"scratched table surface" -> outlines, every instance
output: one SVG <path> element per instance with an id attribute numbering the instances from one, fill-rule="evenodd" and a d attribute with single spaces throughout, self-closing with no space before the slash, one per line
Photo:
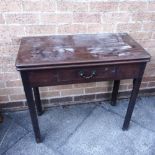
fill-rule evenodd
<path id="1" fill-rule="evenodd" d="M 150 56 L 145 50 L 126 33 L 106 33 L 104 34 L 89 34 L 67 35 L 58 35 L 48 36 L 30 37 L 26 37 L 22 38 L 16 62 L 16 67 L 30 67 L 59 65 L 80 64 L 88 63 L 105 62 L 121 61 L 140 60 L 148 59 Z"/>

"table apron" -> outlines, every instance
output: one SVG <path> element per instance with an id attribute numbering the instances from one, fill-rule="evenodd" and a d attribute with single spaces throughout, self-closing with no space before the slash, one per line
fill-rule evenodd
<path id="1" fill-rule="evenodd" d="M 84 67 L 65 68 L 59 69 L 52 69 L 36 70 L 26 71 L 28 76 L 30 85 L 33 87 L 49 86 L 58 85 L 62 85 L 76 83 L 83 83 L 92 82 L 103 81 L 127 79 L 132 79 L 137 78 L 141 76 L 140 74 L 144 63 L 135 63 L 133 64 L 125 64 L 111 65 Z"/>

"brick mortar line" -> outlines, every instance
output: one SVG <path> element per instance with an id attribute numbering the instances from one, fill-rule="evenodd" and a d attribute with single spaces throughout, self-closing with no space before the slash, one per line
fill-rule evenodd
<path id="1" fill-rule="evenodd" d="M 124 14 L 128 13 L 130 14 L 143 12 L 141 13 L 154 13 L 155 11 L 153 10 L 131 10 L 133 11 L 128 10 L 124 11 L 126 10 L 121 11 L 123 10 L 118 11 L 118 10 L 111 11 L 105 10 L 107 11 L 102 10 L 104 11 L 96 11 L 90 10 L 90 12 L 88 11 L 76 11 L 72 10 L 74 11 L 24 11 L 18 12 L 14 11 L 10 12 L 12 11 L 8 12 L 10 11 L 6 12 L 1 12 L 2 15 L 23 15 L 27 14 L 28 15 L 32 14 L 33 15 L 41 13 L 44 14 L 58 15 L 60 14 L 64 15 L 62 14 L 86 14 L 90 15 L 102 13 L 110 13 L 108 14 L 115 13 L 124 13 Z"/>
<path id="2" fill-rule="evenodd" d="M 87 93 L 83 92 L 83 94 L 79 94 L 75 95 L 76 94 L 71 95 L 67 96 L 69 95 L 62 96 L 58 95 L 60 96 L 43 97 L 40 99 L 45 100 L 56 99 L 66 97 L 73 97 L 80 96 L 91 95 L 95 95 L 95 96 L 99 94 L 102 94 L 103 92 L 103 95 L 109 93 L 107 94 L 111 94 L 111 89 L 110 91 L 102 92 L 91 93 Z M 153 87 L 143 88 L 141 88 L 139 93 L 143 93 L 141 94 L 145 96 L 145 94 L 152 94 L 154 92 L 149 92 L 147 93 L 148 89 L 149 90 L 155 89 L 154 86 Z M 124 90 L 120 90 L 119 93 L 123 93 L 125 91 L 126 93 L 130 93 L 132 89 L 130 88 L 131 89 Z M 18 101 L 16 100 L 9 103 L 16 102 L 21 102 L 21 103 L 26 101 L 24 100 L 18 100 Z M 4 104 L 8 104 L 8 101 L 4 102 L 5 101 L 1 102 L 0 103 Z M 48 91 L 40 91 L 44 93 L 45 92 L 50 92 Z M 13 95 L 19 95 L 17 94 L 10 94 L 10 96 Z M 85 102 L 83 101 L 76 101 L 79 102 Z M 92 88 L 94 87 L 89 87 Z M 23 95 L 25 94 L 20 94 Z M 7 95 L 2 95 L 5 96 Z M 70 88 L 69 90 L 71 90 Z M 97 99 L 96 97 L 95 99 Z M 84 90 L 85 92 L 85 89 Z"/>

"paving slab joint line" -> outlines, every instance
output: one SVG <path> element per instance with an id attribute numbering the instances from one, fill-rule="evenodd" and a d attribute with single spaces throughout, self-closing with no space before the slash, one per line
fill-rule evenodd
<path id="1" fill-rule="evenodd" d="M 133 120 L 130 120 L 142 128 L 152 132 L 155 133 L 155 130 L 151 129 L 148 128 L 144 126 Z"/>
<path id="2" fill-rule="evenodd" d="M 46 147 L 51 150 L 55 153 L 57 154 L 55 155 L 65 155 L 63 153 L 58 150 L 56 149 L 58 148 L 50 147 L 47 146 L 43 143 L 45 146 Z"/>
<path id="3" fill-rule="evenodd" d="M 18 125 L 24 129 L 28 132 L 32 132 L 31 131 L 27 129 L 18 122 L 19 121 L 15 119 L 8 115 L 6 116 L 9 117 L 11 119 Z"/>
<path id="4" fill-rule="evenodd" d="M 0 149 L 1 147 L 1 146 L 3 143 L 5 139 L 5 138 L 7 135 L 12 126 L 14 122 L 14 120 L 12 120 L 12 121 L 8 128 L 4 134 L 1 141 L 0 142 Z"/>
<path id="5" fill-rule="evenodd" d="M 56 149 L 58 149 L 65 145 L 69 140 L 75 133 L 82 125 L 89 117 L 98 106 L 97 104 L 93 109 L 81 122 L 82 123 L 79 123 L 73 132 L 60 144 Z"/>
<path id="6" fill-rule="evenodd" d="M 115 114 L 122 118 L 124 118 L 124 116 L 120 115 L 120 114 L 115 112 L 110 109 L 106 109 L 103 105 L 100 105 L 100 107 L 107 111 Z"/>
<path id="7" fill-rule="evenodd" d="M 121 118 L 123 118 L 124 120 L 125 116 L 123 116 L 116 112 L 111 110 L 112 109 L 106 109 L 104 106 L 100 105 L 100 107 L 109 112 L 115 114 Z M 131 121 L 135 123 L 132 119 Z"/>
<path id="8" fill-rule="evenodd" d="M 150 129 L 140 124 L 136 121 L 135 122 L 132 118 L 131 121 L 132 122 L 144 129 L 148 130 L 154 133 L 155 133 L 155 130 Z M 113 111 L 109 109 L 106 109 L 104 106 L 100 105 L 100 107 L 107 111 L 112 113 L 115 114 L 121 118 L 123 118 L 124 120 L 125 116 L 120 115 L 120 114 Z"/>
<path id="9" fill-rule="evenodd" d="M 7 152 L 9 150 L 21 140 L 27 135 L 30 133 L 28 132 L 26 133 L 13 144 L 5 151 L 0 155 L 5 155 Z"/>

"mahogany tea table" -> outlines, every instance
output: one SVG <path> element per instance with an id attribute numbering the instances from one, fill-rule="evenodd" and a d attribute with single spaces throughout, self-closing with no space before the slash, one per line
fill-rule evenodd
<path id="1" fill-rule="evenodd" d="M 42 108 L 39 91 L 39 87 L 48 86 L 69 84 L 78 83 L 83 83 L 92 82 L 113 80 L 114 84 L 112 94 L 112 101 L 111 105 L 116 105 L 116 100 L 120 84 L 120 80 L 125 79 L 133 79 L 133 88 L 130 99 L 125 118 L 123 126 L 123 130 L 128 129 L 131 117 L 136 101 L 146 64 L 150 59 L 150 55 L 135 41 L 126 33 L 106 33 L 104 34 L 88 34 L 66 35 L 41 36 L 39 37 L 26 37 L 22 38 L 16 62 L 16 68 L 20 72 L 27 101 L 32 123 L 36 141 L 37 143 L 41 142 L 41 136 L 39 127 L 38 123 L 37 114 L 41 115 L 43 111 Z"/>

